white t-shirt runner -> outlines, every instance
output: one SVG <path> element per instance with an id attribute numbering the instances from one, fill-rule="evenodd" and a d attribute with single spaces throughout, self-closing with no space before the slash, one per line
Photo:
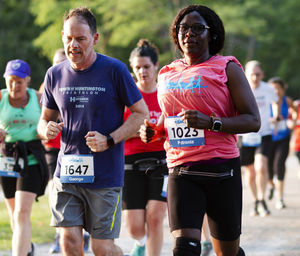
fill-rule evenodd
<path id="1" fill-rule="evenodd" d="M 271 135 L 272 133 L 270 118 L 271 118 L 271 104 L 278 101 L 278 97 L 273 87 L 271 86 L 267 83 L 263 81 L 261 81 L 259 87 L 255 88 L 252 88 L 253 93 L 257 103 L 260 115 L 261 121 L 261 126 L 260 130 L 256 133 L 252 133 L 242 134 L 242 142 L 244 146 L 259 146 L 261 140 L 258 138 L 262 136 Z"/>

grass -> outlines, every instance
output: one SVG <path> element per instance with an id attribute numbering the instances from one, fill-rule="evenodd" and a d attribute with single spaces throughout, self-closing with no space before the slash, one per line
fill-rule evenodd
<path id="1" fill-rule="evenodd" d="M 44 243 L 53 242 L 55 234 L 55 228 L 49 226 L 51 214 L 48 202 L 48 196 L 43 196 L 39 198 L 39 202 L 34 202 L 31 216 L 32 230 L 32 241 L 37 244 Z M 0 251 L 7 251 L 11 250 L 11 244 L 12 232 L 10 226 L 10 222 L 8 212 L 6 206 L 4 202 L 0 202 Z"/>

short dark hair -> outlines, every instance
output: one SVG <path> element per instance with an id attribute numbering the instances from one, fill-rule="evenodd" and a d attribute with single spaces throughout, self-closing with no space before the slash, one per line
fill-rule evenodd
<path id="1" fill-rule="evenodd" d="M 287 88 L 287 84 L 279 77 L 273 77 L 269 79 L 268 82 L 269 83 L 274 83 L 279 84 L 282 89 L 286 90 Z"/>
<path id="2" fill-rule="evenodd" d="M 65 22 L 72 17 L 78 17 L 85 21 L 88 25 L 90 28 L 92 35 L 94 35 L 97 31 L 97 26 L 96 19 L 94 15 L 90 9 L 86 7 L 77 7 L 79 8 L 70 9 L 68 13 L 65 13 L 64 18 L 64 22 Z"/>
<path id="3" fill-rule="evenodd" d="M 209 31 L 211 39 L 209 43 L 209 52 L 211 55 L 215 55 L 221 51 L 224 45 L 225 37 L 225 31 L 222 20 L 220 18 L 213 10 L 205 6 L 199 5 L 190 5 L 180 10 L 174 19 L 171 26 L 170 30 L 170 34 L 174 43 L 178 49 L 182 52 L 178 40 L 178 30 L 176 29 L 184 17 L 186 15 L 194 11 L 198 12 L 203 18 L 206 22 L 209 27 Z"/>
<path id="4" fill-rule="evenodd" d="M 133 49 L 130 55 L 129 61 L 132 63 L 134 57 L 149 57 L 154 65 L 158 62 L 158 56 L 159 52 L 157 47 L 153 44 L 148 41 L 150 40 L 144 39 L 140 39 L 138 43 L 137 42 L 137 47 Z"/>

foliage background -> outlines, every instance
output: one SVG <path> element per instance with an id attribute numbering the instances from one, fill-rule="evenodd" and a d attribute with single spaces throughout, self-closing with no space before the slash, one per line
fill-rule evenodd
<path id="1" fill-rule="evenodd" d="M 298 44 L 300 37 L 299 15 L 300 1 L 296 0 L 271 0 L 267 1 L 259 0 L 211 0 L 207 1 L 177 0 L 83 0 L 79 1 L 75 0 L 0 0 L 0 72 L 2 77 L 7 61 L 18 58 L 28 61 L 32 69 L 32 87 L 38 88 L 43 80 L 46 70 L 51 65 L 53 53 L 57 48 L 62 47 L 61 37 L 62 23 L 62 16 L 68 9 L 84 5 L 90 7 L 97 18 L 100 35 L 100 43 L 96 46 L 96 50 L 104 54 L 120 59 L 128 65 L 128 58 L 131 51 L 136 45 L 139 38 L 148 38 L 157 45 L 160 51 L 160 66 L 164 65 L 179 57 L 179 53 L 175 51 L 169 37 L 169 27 L 173 19 L 180 8 L 189 4 L 196 3 L 206 5 L 215 10 L 223 20 L 227 36 L 223 54 L 236 56 L 243 65 L 249 60 L 256 59 L 262 62 L 265 73 L 265 81 L 274 76 L 281 76 L 289 85 L 288 94 L 295 98 L 300 98 L 300 92 L 299 88 L 300 74 L 300 44 Z M 0 88 L 5 87 L 4 78 L 0 82 Z"/>

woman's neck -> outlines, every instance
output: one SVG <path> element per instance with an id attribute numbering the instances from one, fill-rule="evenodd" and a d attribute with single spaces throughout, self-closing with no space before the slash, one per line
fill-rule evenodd
<path id="1" fill-rule="evenodd" d="M 142 92 L 149 93 L 155 92 L 157 89 L 156 84 L 155 82 L 144 84 L 146 83 L 142 83 L 142 84 L 138 82 L 137 85 L 138 87 Z"/>
<path id="2" fill-rule="evenodd" d="M 29 95 L 27 91 L 25 95 L 23 96 L 25 97 L 15 99 L 9 96 L 9 102 L 12 107 L 17 108 L 23 108 L 28 104 L 29 100 Z"/>
<path id="3" fill-rule="evenodd" d="M 185 55 L 184 57 L 186 64 L 190 66 L 205 62 L 206 61 L 209 59 L 210 59 L 211 55 L 208 53 L 206 53 L 200 56 L 193 56 Z"/>

